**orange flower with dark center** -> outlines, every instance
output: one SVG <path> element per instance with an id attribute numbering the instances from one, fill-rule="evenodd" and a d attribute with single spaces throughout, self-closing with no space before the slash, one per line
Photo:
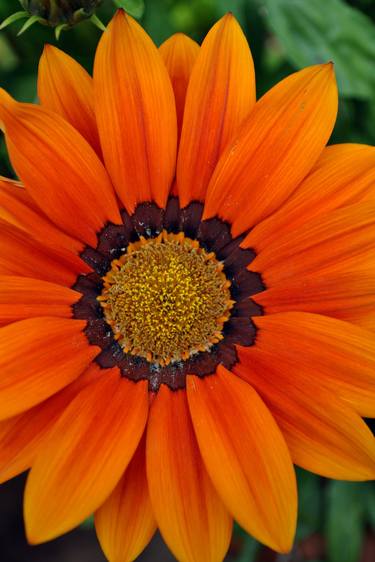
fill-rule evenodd
<path id="1" fill-rule="evenodd" d="M 337 92 L 331 64 L 310 67 L 286 78 L 255 103 L 254 70 L 248 45 L 235 19 L 228 14 L 212 28 L 200 48 L 181 33 L 172 37 L 158 50 L 138 24 L 120 10 L 102 36 L 96 56 L 93 81 L 75 61 L 54 47 L 46 47 L 39 66 L 40 106 L 18 103 L 1 91 L 0 112 L 10 157 L 20 181 L 1 180 L 0 366 L 0 477 L 2 482 L 31 467 L 25 494 L 26 531 L 31 544 L 49 540 L 75 527 L 93 512 L 100 544 L 110 562 L 129 562 L 137 557 L 158 527 L 175 557 L 182 562 L 221 562 L 228 548 L 233 518 L 259 540 L 281 553 L 290 550 L 295 532 L 297 496 L 293 464 L 336 479 L 365 480 L 375 476 L 375 441 L 361 417 L 375 414 L 374 278 L 375 250 L 375 148 L 353 144 L 325 147 L 337 116 Z"/>

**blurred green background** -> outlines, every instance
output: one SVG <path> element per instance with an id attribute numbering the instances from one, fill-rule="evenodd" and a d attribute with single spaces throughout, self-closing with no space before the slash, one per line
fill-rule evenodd
<path id="1" fill-rule="evenodd" d="M 304 66 L 332 60 L 335 64 L 340 94 L 339 118 L 331 142 L 356 142 L 375 144 L 375 0 L 369 0 L 168 0 L 104 0 L 96 14 L 104 23 L 108 22 L 117 4 L 122 6 L 139 19 L 158 45 L 174 32 L 183 31 L 200 42 L 212 24 L 227 11 L 232 11 L 240 22 L 251 46 L 256 67 L 258 96 L 286 75 Z M 330 482 L 300 470 L 298 474 L 300 497 L 299 522 L 295 549 L 289 556 L 277 556 L 263 548 L 236 527 L 228 560 L 240 562 L 300 562 L 305 561 L 324 562 L 375 562 L 375 487 L 373 483 L 354 483 Z M 91 72 L 95 48 L 101 33 L 91 22 L 86 21 L 61 34 L 60 40 L 56 41 L 53 29 L 37 23 L 20 36 L 16 36 L 24 22 L 17 22 L 0 31 L 0 85 L 21 101 L 36 101 L 36 80 L 38 61 L 45 42 L 53 43 L 72 55 Z M 69 562 L 85 562 L 84 554 L 72 544 L 68 557 L 58 558 L 57 554 L 44 556 L 43 546 L 36 557 L 24 547 L 16 552 L 10 547 L 5 547 L 0 557 L 3 562 L 58 560 Z M 0 22 L 21 8 L 16 0 L 0 0 Z M 165 561 L 170 559 L 159 543 L 145 555 L 144 560 Z M 12 175 L 3 140 L 0 142 L 0 174 Z M 81 541 L 93 540 L 93 532 L 89 523 L 81 531 L 85 537 Z M 87 560 L 102 560 L 100 553 L 95 551 Z M 0 533 L 2 544 L 6 538 Z"/>

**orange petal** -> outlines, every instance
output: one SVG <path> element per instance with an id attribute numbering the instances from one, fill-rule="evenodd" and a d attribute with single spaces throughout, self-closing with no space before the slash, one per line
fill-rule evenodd
<path id="1" fill-rule="evenodd" d="M 374 252 L 375 234 L 375 201 L 358 203 L 325 214 L 313 219 L 298 229 L 277 238 L 259 253 L 251 264 L 251 269 L 262 273 L 265 284 L 269 289 L 286 280 L 322 270 L 337 270 L 342 263 L 353 260 L 354 270 L 363 266 L 363 260 L 367 260 L 367 252 Z M 375 261 L 373 259 L 371 271 L 374 272 Z"/>
<path id="2" fill-rule="evenodd" d="M 256 226 L 249 234 L 246 240 L 247 244 L 260 250 L 276 240 L 283 234 L 293 232 L 313 218 L 346 205 L 350 205 L 362 201 L 375 200 L 375 147 L 357 144 L 331 145 L 325 148 L 310 173 L 304 180 L 278 212 Z"/>
<path id="3" fill-rule="evenodd" d="M 213 487 L 202 462 L 191 421 L 185 391 L 174 392 L 163 385 L 152 403 L 147 438 L 147 470 L 151 499 L 158 525 L 165 541 L 178 560 L 185 562 L 216 562 L 223 559 L 229 546 L 232 526 L 231 519 Z"/>
<path id="4" fill-rule="evenodd" d="M 29 234 L 9 224 L 0 221 L 0 274 L 23 276 L 46 280 L 58 284 L 71 286 L 75 282 L 77 275 L 91 271 L 89 267 L 76 255 L 64 249 L 55 248 L 54 250 L 31 238 Z"/>
<path id="5" fill-rule="evenodd" d="M 32 197 L 47 216 L 66 232 L 91 245 L 96 245 L 96 234 L 107 221 L 120 222 L 119 214 L 115 197 L 107 173 L 94 151 L 84 138 L 64 119 L 51 111 L 35 105 L 18 103 L 11 99 L 4 91 L 0 89 L 0 118 L 4 123 L 8 150 L 14 168 Z"/>
<path id="6" fill-rule="evenodd" d="M 313 376 L 308 384 L 303 380 L 291 376 L 288 370 L 283 371 L 281 366 L 253 361 L 248 367 L 239 364 L 235 370 L 242 378 L 255 387 L 273 414 L 284 436 L 292 456 L 293 462 L 308 470 L 330 478 L 349 480 L 366 480 L 375 478 L 375 440 L 369 428 L 358 415 L 332 392 L 319 385 L 319 381 Z"/>
<path id="7" fill-rule="evenodd" d="M 25 520 L 28 539 L 31 544 L 43 542 L 54 538 L 70 530 L 84 520 L 102 504 L 116 486 L 134 453 L 144 430 L 148 411 L 148 397 L 146 381 L 135 383 L 121 377 L 118 368 L 103 370 L 100 378 L 82 390 L 65 411 L 51 431 L 30 472 L 25 491 Z"/>
<path id="8" fill-rule="evenodd" d="M 166 68 L 157 49 L 150 38 L 134 19 L 119 10 L 102 36 L 97 51 L 94 68 L 95 108 L 101 143 L 106 164 L 120 199 L 129 212 L 133 212 L 137 203 L 153 200 L 161 207 L 165 204 L 175 172 L 177 129 L 174 94 Z"/>
<path id="9" fill-rule="evenodd" d="M 193 200 L 203 200 L 211 177 L 217 162 L 228 142 L 232 140 L 240 125 L 253 107 L 255 102 L 255 82 L 253 62 L 245 36 L 233 15 L 227 14 L 213 26 L 203 43 L 191 76 L 187 92 L 177 169 L 177 182 L 182 208 Z"/>
<path id="10" fill-rule="evenodd" d="M 300 312 L 286 312 L 252 318 L 258 329 L 255 346 L 241 349 L 241 361 L 251 366 L 252 357 L 262 359 L 266 357 L 270 364 L 276 366 L 281 363 L 297 378 L 304 378 L 307 384 L 311 378 L 316 378 L 322 386 L 333 389 L 337 395 L 345 399 L 363 416 L 375 416 L 375 334 L 345 321 L 315 314 Z"/>
<path id="11" fill-rule="evenodd" d="M 6 178 L 0 176 L 0 218 L 29 233 L 37 240 L 54 248 L 59 247 L 64 247 L 78 254 L 83 250 L 83 244 L 67 235 L 52 224 L 37 206 L 32 198 L 20 182 Z"/>
<path id="12" fill-rule="evenodd" d="M 156 529 L 156 524 L 149 495 L 146 473 L 145 444 L 145 439 L 143 439 L 118 485 L 106 501 L 95 514 L 95 527 L 103 551 L 110 562 L 130 562 L 136 559 L 150 541 Z"/>
<path id="13" fill-rule="evenodd" d="M 281 433 L 269 411 L 252 387 L 220 365 L 216 374 L 202 379 L 193 376 L 188 377 L 188 397 L 191 414 L 200 449 L 210 477 L 226 505 L 234 517 L 245 530 L 273 549 L 282 552 L 289 551 L 292 545 L 295 531 L 297 508 L 297 497 L 294 471 L 288 450 Z"/>
<path id="14" fill-rule="evenodd" d="M 38 96 L 43 106 L 59 114 L 72 124 L 91 145 L 100 156 L 101 151 L 94 111 L 94 95 L 92 79 L 83 67 L 71 57 L 59 49 L 51 45 L 45 45 L 39 64 L 38 77 Z"/>
<path id="15" fill-rule="evenodd" d="M 62 390 L 50 398 L 27 411 L 9 419 L 0 422 L 0 479 L 1 483 L 30 468 L 48 432 L 60 416 L 63 411 L 82 388 L 97 378 L 102 370 L 93 363 L 85 373 Z"/>
<path id="16" fill-rule="evenodd" d="M 69 288 L 43 281 L 24 277 L 10 276 L 0 276 L 0 325 L 28 318 L 43 316 L 55 316 L 63 318 L 72 318 L 72 310 L 71 305 L 78 301 L 82 295 Z"/>
<path id="17" fill-rule="evenodd" d="M 26 203 L 30 202 L 32 208 L 37 209 L 31 197 L 27 193 L 20 181 L 1 176 L 0 177 L 0 195 L 1 199 L 0 212 L 0 219 L 3 221 L 8 222 L 19 228 L 23 228 L 22 223 L 21 213 L 15 215 L 12 208 L 10 210 L 6 204 L 8 197 L 8 192 L 10 195 L 12 203 L 14 198 L 15 200 L 16 207 L 18 202 L 27 209 Z M 5 206 L 3 203 L 3 199 L 5 199 Z"/>
<path id="18" fill-rule="evenodd" d="M 366 267 L 362 266 L 356 270 L 327 272 L 323 271 L 310 275 L 293 277 L 274 287 L 251 297 L 263 307 L 265 314 L 271 314 L 279 312 L 300 311 L 317 313 L 354 322 L 364 318 L 374 316 L 375 300 L 375 272 L 370 270 Z"/>
<path id="19" fill-rule="evenodd" d="M 339 313 L 335 314 L 335 317 L 340 318 L 347 321 L 357 325 L 367 330 L 375 331 L 375 316 L 373 312 L 374 308 L 371 302 L 371 308 L 367 306 L 357 307 L 350 309 L 343 310 L 341 314 Z"/>
<path id="20" fill-rule="evenodd" d="M 176 33 L 165 41 L 159 48 L 160 54 L 167 68 L 171 81 L 175 96 L 178 130 L 178 136 L 180 136 L 183 118 L 185 103 L 186 93 L 191 73 L 195 62 L 199 52 L 199 45 L 187 36 L 181 33 Z"/>
<path id="21" fill-rule="evenodd" d="M 80 375 L 98 352 L 99 348 L 89 345 L 85 336 L 82 332 L 86 323 L 79 320 L 52 318 L 33 318 L 14 323 L 10 325 L 0 328 L 0 419 L 5 419 L 22 412 L 41 402 L 67 385 Z"/>
<path id="22" fill-rule="evenodd" d="M 310 170 L 323 149 L 332 131 L 337 113 L 337 91 L 332 64 L 311 66 L 293 74 L 276 85 L 259 100 L 236 138 L 223 154 L 212 178 L 208 190 L 204 218 L 208 218 L 217 215 L 231 223 L 234 235 L 249 229 L 279 208 L 287 199 Z"/>

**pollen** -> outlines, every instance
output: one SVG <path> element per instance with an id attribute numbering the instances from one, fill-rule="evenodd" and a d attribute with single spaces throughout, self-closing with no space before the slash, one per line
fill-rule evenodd
<path id="1" fill-rule="evenodd" d="M 208 253 L 198 242 L 187 237 L 182 233 L 174 234 L 163 231 L 158 237 L 140 240 L 129 245 L 125 254 L 112 262 L 111 268 L 103 279 L 103 290 L 98 299 L 103 308 L 105 319 L 112 329 L 117 340 L 125 352 L 142 357 L 151 363 L 162 366 L 187 359 L 198 352 L 206 351 L 221 340 L 224 323 L 228 320 L 234 303 L 231 299 L 230 284 L 223 271 L 223 265 L 213 252 Z"/>

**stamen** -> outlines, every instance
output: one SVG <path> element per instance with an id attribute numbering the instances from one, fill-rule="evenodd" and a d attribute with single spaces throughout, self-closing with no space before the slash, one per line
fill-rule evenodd
<path id="1" fill-rule="evenodd" d="M 223 326 L 230 316 L 230 311 L 234 304 L 229 289 L 231 284 L 223 272 L 222 263 L 218 261 L 214 252 L 207 253 L 197 241 L 186 237 L 182 231 L 176 234 L 163 230 L 156 238 L 145 239 L 141 237 L 139 241 L 128 244 L 127 252 L 118 259 L 112 261 L 111 268 L 103 278 L 104 286 L 102 293 L 98 298 L 103 310 L 106 321 L 111 326 L 117 340 L 125 352 L 145 358 L 148 362 L 163 366 L 186 359 L 199 352 L 206 351 L 223 338 L 222 332 Z"/>

